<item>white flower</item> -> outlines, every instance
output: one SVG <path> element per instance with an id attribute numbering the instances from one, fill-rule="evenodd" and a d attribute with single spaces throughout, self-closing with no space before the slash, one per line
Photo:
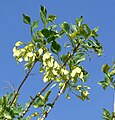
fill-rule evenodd
<path id="1" fill-rule="evenodd" d="M 28 56 L 25 56 L 24 59 L 26 61 L 28 61 Z"/>
<path id="2" fill-rule="evenodd" d="M 70 72 L 65 69 L 61 69 L 61 73 L 65 75 L 68 75 L 69 73 Z"/>
<path id="3" fill-rule="evenodd" d="M 49 67 L 53 67 L 54 60 L 52 56 L 50 61 L 49 59 L 47 63 Z"/>
<path id="4" fill-rule="evenodd" d="M 73 70 L 72 69 L 71 76 L 71 77 L 75 77 L 76 74 L 79 73 L 77 74 L 81 73 L 81 68 L 77 67 Z"/>
<path id="5" fill-rule="evenodd" d="M 85 90 L 84 92 L 83 90 L 83 95 L 86 96 L 88 96 L 89 92 Z"/>
<path id="6" fill-rule="evenodd" d="M 20 58 L 19 57 L 18 62 L 22 62 L 23 60 L 24 59 Z"/>
<path id="7" fill-rule="evenodd" d="M 52 72 L 53 74 L 57 76 L 58 75 L 57 71 L 53 69 Z"/>
<path id="8" fill-rule="evenodd" d="M 45 60 L 50 58 L 51 53 L 47 52 L 43 55 L 43 61 L 45 61 Z"/>
<path id="9" fill-rule="evenodd" d="M 60 67 L 60 66 L 56 60 L 54 63 L 54 68 L 55 68 L 59 69 Z"/>
<path id="10" fill-rule="evenodd" d="M 83 79 L 83 72 L 81 72 L 79 76 L 80 79 Z"/>
<path id="11" fill-rule="evenodd" d="M 39 55 L 42 55 L 43 51 L 43 49 L 41 47 L 38 51 Z"/>
<path id="12" fill-rule="evenodd" d="M 27 55 L 29 57 L 33 57 L 33 53 L 32 52 L 28 52 Z"/>
<path id="13" fill-rule="evenodd" d="M 20 50 L 15 49 L 14 52 L 13 56 L 15 57 L 18 56 L 16 57 L 20 56 L 21 52 Z"/>
<path id="14" fill-rule="evenodd" d="M 18 50 L 17 49 L 15 46 L 13 49 L 13 53 L 14 53 Z"/>
<path id="15" fill-rule="evenodd" d="M 22 52 L 26 52 L 27 51 L 23 48 L 19 50 Z"/>
<path id="16" fill-rule="evenodd" d="M 17 47 L 23 44 L 23 42 L 19 41 L 17 42 L 16 42 L 15 46 Z"/>
<path id="17" fill-rule="evenodd" d="M 48 79 L 47 75 L 44 75 L 43 78 L 44 83 L 45 83 L 49 80 Z"/>

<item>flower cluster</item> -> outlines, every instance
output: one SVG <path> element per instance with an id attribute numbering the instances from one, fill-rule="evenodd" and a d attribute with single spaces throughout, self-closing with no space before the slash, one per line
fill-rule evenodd
<path id="1" fill-rule="evenodd" d="M 44 75 L 43 76 L 43 81 L 46 82 L 51 80 L 55 80 L 56 82 L 60 82 L 62 80 L 67 80 L 69 77 L 69 72 L 66 68 L 61 66 L 54 58 L 48 50 L 43 56 L 42 60 L 43 58 L 43 67 L 45 71 Z"/>
<path id="2" fill-rule="evenodd" d="M 81 68 L 77 66 L 75 67 L 74 68 L 71 73 L 72 81 L 77 77 L 79 77 L 82 81 L 83 79 L 83 73 Z"/>
<path id="3" fill-rule="evenodd" d="M 23 60 L 27 62 L 28 61 L 34 61 L 36 56 L 35 51 L 35 47 L 33 43 L 29 42 L 28 45 L 25 45 L 23 42 L 19 41 L 17 43 L 16 41 L 15 47 L 13 49 L 13 55 L 18 62 L 22 62 Z M 24 45 L 24 47 L 21 46 Z M 20 48 L 21 47 L 23 48 Z"/>

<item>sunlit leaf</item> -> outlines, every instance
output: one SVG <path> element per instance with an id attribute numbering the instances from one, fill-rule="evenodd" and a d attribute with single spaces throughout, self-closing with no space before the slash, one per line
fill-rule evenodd
<path id="1" fill-rule="evenodd" d="M 70 26 L 67 22 L 63 22 L 60 26 L 65 33 L 68 34 L 69 34 L 70 30 Z"/>
<path id="2" fill-rule="evenodd" d="M 56 54 L 57 54 L 61 51 L 61 47 L 59 43 L 55 41 L 53 41 L 51 45 L 51 51 Z"/>
<path id="3" fill-rule="evenodd" d="M 31 23 L 31 19 L 30 16 L 23 14 L 23 22 L 26 24 L 30 24 Z"/>

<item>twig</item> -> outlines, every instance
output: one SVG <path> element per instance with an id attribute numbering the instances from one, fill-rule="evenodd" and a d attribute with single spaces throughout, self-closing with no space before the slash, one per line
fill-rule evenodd
<path id="1" fill-rule="evenodd" d="M 57 95 L 52 104 L 53 107 L 54 105 L 63 92 L 67 83 L 70 81 L 68 79 L 63 86 L 59 91 Z M 41 119 L 41 120 L 45 120 L 45 119 L 49 113 L 52 109 L 52 107 L 49 107 L 49 108 L 46 113 L 45 113 Z"/>
<path id="2" fill-rule="evenodd" d="M 21 88 L 28 77 L 29 75 L 36 63 L 36 59 L 33 64 L 29 70 L 21 83 L 18 88 L 15 94 L 13 99 L 12 100 L 10 104 L 11 107 L 12 105 L 13 104 L 15 100 L 18 95 Z"/>
<path id="3" fill-rule="evenodd" d="M 36 95 L 35 96 L 32 100 L 29 105 L 26 109 L 22 114 L 20 117 L 21 118 L 26 114 L 31 106 L 38 97 L 48 88 L 53 81 L 50 81 L 40 92 Z"/>

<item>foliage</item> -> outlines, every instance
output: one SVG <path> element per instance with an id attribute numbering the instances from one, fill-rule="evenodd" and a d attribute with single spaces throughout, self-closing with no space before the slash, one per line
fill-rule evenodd
<path id="1" fill-rule="evenodd" d="M 0 112 L 3 112 L 0 116 L 2 119 L 6 119 L 11 120 L 15 118 L 19 120 L 29 120 L 33 117 L 38 117 L 38 120 L 44 120 L 54 106 L 56 101 L 57 101 L 61 94 L 65 94 L 67 99 L 70 99 L 72 92 L 77 97 L 84 101 L 85 100 L 89 100 L 89 91 L 90 87 L 86 85 L 88 77 L 89 79 L 89 74 L 85 68 L 81 65 L 82 61 L 86 60 L 86 57 L 91 56 L 92 51 L 93 52 L 100 56 L 103 52 L 101 43 L 97 40 L 98 34 L 97 35 L 98 27 L 91 30 L 88 24 L 83 23 L 83 17 L 77 18 L 76 17 L 75 24 L 71 24 L 64 22 L 59 25 L 55 24 L 55 20 L 57 16 L 50 14 L 48 15 L 47 9 L 41 5 L 40 8 L 40 18 L 43 24 L 44 28 L 39 30 L 39 22 L 40 20 L 32 21 L 31 17 L 27 15 L 23 14 L 23 22 L 30 26 L 31 40 L 27 44 L 22 41 L 17 41 L 13 49 L 13 55 L 17 62 L 18 63 L 24 63 L 24 70 L 28 71 L 26 75 L 16 92 L 9 94 L 0 98 Z M 37 62 L 39 62 L 41 65 L 39 69 L 39 73 L 43 75 L 43 80 L 46 86 L 39 92 L 26 103 L 24 108 L 18 104 L 17 100 L 20 94 L 20 90 Z M 114 71 L 108 72 L 110 68 L 107 64 L 103 66 L 103 71 L 106 75 L 105 81 L 100 83 L 105 89 L 112 81 L 112 76 L 114 75 Z M 53 101 L 49 101 L 49 98 L 52 93 L 53 89 L 51 89 L 56 86 L 58 86 L 58 92 L 56 96 Z M 41 112 L 35 112 L 31 115 L 26 118 L 24 116 L 29 110 L 31 106 L 36 109 L 40 109 Z M 67 37 L 67 41 L 63 46 L 61 41 L 65 35 Z M 65 53 L 61 52 L 64 51 Z"/>
<path id="2" fill-rule="evenodd" d="M 107 63 L 102 66 L 102 71 L 105 75 L 104 80 L 101 81 L 100 80 L 99 85 L 101 85 L 105 91 L 108 87 L 112 87 L 110 88 L 114 89 L 114 93 L 115 91 L 115 78 L 114 80 L 115 72 L 115 63 L 113 60 L 113 65 L 111 66 L 107 65 L 109 64 Z M 111 113 L 113 114 L 111 116 L 110 112 L 106 109 L 103 109 L 103 119 L 106 120 L 113 120 L 115 117 L 115 112 L 114 114 L 115 111 Z M 115 97 L 114 99 L 114 105 L 115 103 Z"/>

